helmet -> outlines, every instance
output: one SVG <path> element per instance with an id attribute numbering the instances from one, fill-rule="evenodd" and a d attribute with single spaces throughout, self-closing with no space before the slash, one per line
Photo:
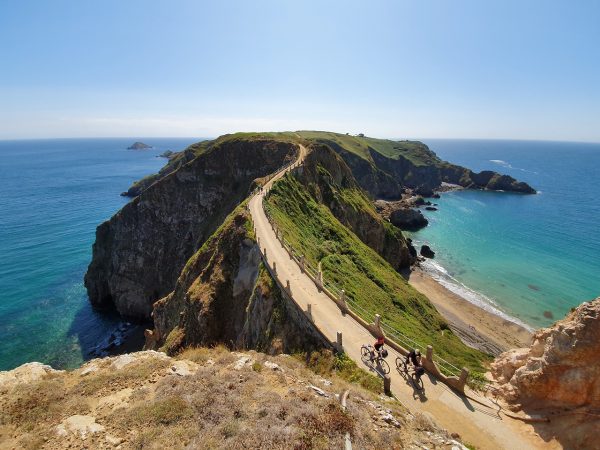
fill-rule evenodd
<path id="1" fill-rule="evenodd" d="M 416 349 L 415 351 L 415 355 L 417 356 L 421 356 L 421 353 L 419 349 Z"/>
<path id="2" fill-rule="evenodd" d="M 381 355 L 384 359 L 385 358 L 388 356 L 388 351 L 385 349 L 383 349 L 381 353 Z"/>

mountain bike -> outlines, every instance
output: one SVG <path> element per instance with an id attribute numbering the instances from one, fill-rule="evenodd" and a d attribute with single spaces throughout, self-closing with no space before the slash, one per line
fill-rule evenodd
<path id="1" fill-rule="evenodd" d="M 361 347 L 361 359 L 365 364 L 372 365 L 374 369 L 379 371 L 384 374 L 390 374 L 390 366 L 381 355 L 381 353 L 376 351 L 372 345 L 364 345 L 364 343 Z"/>
<path id="2" fill-rule="evenodd" d="M 406 363 L 406 359 L 402 357 L 397 357 L 395 362 L 397 371 L 402 374 L 405 378 L 410 379 L 414 382 L 413 383 L 418 389 L 423 390 L 424 388 L 423 382 L 421 378 L 425 373 L 425 369 L 421 366 L 418 367 L 410 366 Z"/>

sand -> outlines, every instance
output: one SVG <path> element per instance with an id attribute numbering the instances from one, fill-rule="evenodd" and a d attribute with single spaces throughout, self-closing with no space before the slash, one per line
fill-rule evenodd
<path id="1" fill-rule="evenodd" d="M 470 302 L 446 288 L 420 269 L 416 269 L 406 276 L 413 287 L 426 296 L 449 323 L 453 331 L 468 345 L 494 355 L 497 355 L 506 350 L 530 345 L 532 335 L 530 331 L 519 325 L 487 311 Z"/>

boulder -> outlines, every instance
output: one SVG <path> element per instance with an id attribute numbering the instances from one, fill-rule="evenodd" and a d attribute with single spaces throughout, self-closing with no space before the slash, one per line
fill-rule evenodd
<path id="1" fill-rule="evenodd" d="M 433 206 L 426 206 L 425 209 L 429 211 L 437 211 L 437 208 Z"/>
<path id="2" fill-rule="evenodd" d="M 419 206 L 427 204 L 422 196 L 418 196 L 413 199 L 413 203 L 415 206 Z"/>
<path id="3" fill-rule="evenodd" d="M 390 222 L 394 225 L 401 229 L 405 230 L 414 231 L 422 228 L 428 225 L 428 221 L 423 215 L 420 211 L 412 209 L 399 209 L 392 212 L 390 216 Z"/>
<path id="4" fill-rule="evenodd" d="M 428 258 L 434 258 L 435 256 L 435 252 L 427 245 L 422 245 L 420 251 L 421 256 Z"/>

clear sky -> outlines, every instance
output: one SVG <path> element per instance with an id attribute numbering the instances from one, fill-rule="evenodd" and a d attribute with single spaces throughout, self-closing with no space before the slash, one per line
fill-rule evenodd
<path id="1" fill-rule="evenodd" d="M 600 1 L 457 0 L 431 1 L 381 1 L 189 0 L 16 1 L 0 0 L 0 139 L 96 136 L 214 136 L 228 132 L 254 130 L 323 129 L 382 137 L 510 138 L 600 141 Z"/>

